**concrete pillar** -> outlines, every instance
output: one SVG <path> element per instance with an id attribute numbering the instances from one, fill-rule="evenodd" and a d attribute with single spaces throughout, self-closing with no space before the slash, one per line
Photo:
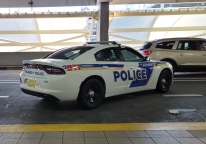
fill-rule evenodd
<path id="1" fill-rule="evenodd" d="M 98 30 L 98 41 L 108 41 L 109 39 L 108 33 L 109 27 L 109 0 L 108 1 L 104 0 L 102 3 L 100 0 L 99 5 L 99 18 L 98 25 L 99 23 Z"/>

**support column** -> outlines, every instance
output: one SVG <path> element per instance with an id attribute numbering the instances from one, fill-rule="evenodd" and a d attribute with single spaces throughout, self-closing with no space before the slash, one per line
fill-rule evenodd
<path id="1" fill-rule="evenodd" d="M 104 2 L 99 2 L 99 14 L 98 29 L 98 41 L 108 41 L 109 39 L 108 33 L 109 27 L 109 0 L 108 1 L 104 0 Z"/>

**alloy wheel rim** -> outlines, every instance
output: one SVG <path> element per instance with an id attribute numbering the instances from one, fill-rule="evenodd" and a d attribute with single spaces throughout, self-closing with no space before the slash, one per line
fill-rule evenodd
<path id="1" fill-rule="evenodd" d="M 162 83 L 162 87 L 165 89 L 167 89 L 169 81 L 169 75 L 168 74 L 164 74 L 163 78 L 161 82 Z"/>
<path id="2" fill-rule="evenodd" d="M 86 91 L 86 99 L 87 103 L 91 105 L 96 103 L 99 99 L 99 90 L 97 86 L 93 85 L 92 85 L 88 87 Z"/>

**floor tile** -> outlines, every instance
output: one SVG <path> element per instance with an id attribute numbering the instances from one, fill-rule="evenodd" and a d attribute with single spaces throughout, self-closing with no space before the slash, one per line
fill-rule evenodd
<path id="1" fill-rule="evenodd" d="M 123 137 L 127 138 L 127 136 L 125 132 L 123 131 L 105 131 L 105 132 L 106 137 L 110 138 L 108 137 L 115 138 L 120 137 L 121 138 L 125 138 Z"/>
<path id="2" fill-rule="evenodd" d="M 133 144 L 155 144 L 155 142 L 150 138 L 130 138 L 130 139 L 132 143 Z"/>
<path id="3" fill-rule="evenodd" d="M 65 138 L 67 139 L 63 139 L 63 144 L 85 144 L 85 142 L 84 138 Z"/>
<path id="4" fill-rule="evenodd" d="M 166 131 L 158 130 L 150 130 L 146 131 L 146 132 L 149 136 L 153 138 L 154 137 L 163 137 L 163 138 L 167 137 L 171 137 Z"/>
<path id="5" fill-rule="evenodd" d="M 182 136 L 182 138 L 186 137 L 184 138 L 195 137 L 193 135 L 188 132 L 184 130 L 169 130 L 167 131 L 171 136 L 177 138 L 175 137 L 179 138 L 177 137 L 181 138 Z"/>
<path id="6" fill-rule="evenodd" d="M 98 138 L 101 137 L 105 137 L 104 132 L 102 131 L 95 132 L 97 131 L 93 132 L 84 132 L 84 136 L 85 138 L 88 137 Z"/>
<path id="7" fill-rule="evenodd" d="M 84 136 L 83 132 L 64 132 L 63 138 L 83 138 Z"/>
<path id="8" fill-rule="evenodd" d="M 18 143 L 19 144 L 39 144 L 40 140 L 41 139 L 20 139 Z"/>
<path id="9" fill-rule="evenodd" d="M 40 140 L 43 134 L 43 132 L 24 132 L 21 138 L 34 138 L 38 139 L 39 138 Z"/>
<path id="10" fill-rule="evenodd" d="M 153 138 L 153 139 L 156 143 L 157 144 L 180 144 L 178 141 L 171 137 L 172 138 Z"/>
<path id="11" fill-rule="evenodd" d="M 85 143 L 88 144 L 108 144 L 107 139 L 105 138 L 85 138 Z"/>
<path id="12" fill-rule="evenodd" d="M 127 138 L 107 138 L 109 144 L 132 144 L 130 140 Z"/>
<path id="13" fill-rule="evenodd" d="M 62 144 L 62 139 L 41 139 L 40 144 Z"/>
<path id="14" fill-rule="evenodd" d="M 16 139 L 14 138 L 19 139 L 22 135 L 24 133 L 18 132 L 7 132 L 9 133 L 4 133 L 1 137 L 1 138 L 12 139 Z"/>
<path id="15" fill-rule="evenodd" d="M 196 138 L 176 138 L 176 140 L 177 140 L 182 144 L 205 144 L 203 142 Z"/>
<path id="16" fill-rule="evenodd" d="M 19 139 L 0 139 L 0 144 L 17 144 L 17 143 Z"/>
<path id="17" fill-rule="evenodd" d="M 145 131 L 125 131 L 126 135 L 129 137 L 149 137 Z"/>
<path id="18" fill-rule="evenodd" d="M 206 143 L 206 138 L 199 138 L 199 140 L 200 140 L 205 143 Z"/>
<path id="19" fill-rule="evenodd" d="M 206 130 L 190 130 L 192 131 L 187 131 L 196 137 L 199 138 L 206 138 Z"/>
<path id="20" fill-rule="evenodd" d="M 44 132 L 42 138 L 43 139 L 50 139 L 48 138 L 53 139 L 58 139 L 58 138 L 62 139 L 63 137 L 63 132 Z"/>

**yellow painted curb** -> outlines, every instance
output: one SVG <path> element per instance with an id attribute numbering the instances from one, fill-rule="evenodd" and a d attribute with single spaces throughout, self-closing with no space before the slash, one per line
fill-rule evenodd
<path id="1" fill-rule="evenodd" d="M 28 124 L 22 125 L 24 124 L 10 125 L 0 125 L 0 132 L 36 132 L 65 131 L 108 131 L 127 130 L 206 130 L 206 122 L 192 123 L 186 123 L 182 122 L 184 123 L 129 123 L 109 124 Z"/>

